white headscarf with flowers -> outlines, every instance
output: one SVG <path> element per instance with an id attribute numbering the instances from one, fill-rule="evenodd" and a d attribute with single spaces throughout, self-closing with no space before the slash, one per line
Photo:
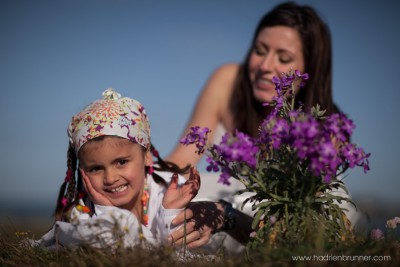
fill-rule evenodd
<path id="1" fill-rule="evenodd" d="M 150 127 L 146 112 L 141 103 L 136 100 L 127 97 L 123 97 L 111 88 L 108 88 L 103 94 L 103 99 L 96 100 L 79 113 L 73 116 L 68 128 L 68 133 L 69 139 L 77 154 L 80 148 L 88 141 L 97 137 L 106 135 L 113 136 L 118 136 L 139 144 L 148 149 L 150 146 Z"/>

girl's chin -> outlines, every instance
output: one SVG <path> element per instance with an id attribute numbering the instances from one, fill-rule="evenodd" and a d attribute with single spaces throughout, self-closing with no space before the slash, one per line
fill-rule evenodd
<path id="1" fill-rule="evenodd" d="M 134 205 L 132 200 L 126 199 L 121 199 L 119 200 L 115 200 L 111 203 L 113 203 L 113 206 L 123 209 L 130 210 L 132 210 Z"/>

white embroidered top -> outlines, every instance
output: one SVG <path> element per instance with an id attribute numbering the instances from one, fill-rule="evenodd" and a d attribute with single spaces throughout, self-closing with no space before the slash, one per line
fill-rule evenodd
<path id="1" fill-rule="evenodd" d="M 74 207 L 70 215 L 70 222 L 66 222 L 56 221 L 51 230 L 35 243 L 40 246 L 53 247 L 71 247 L 83 245 L 87 245 L 98 248 L 114 248 L 119 246 L 130 247 L 137 245 L 144 239 L 151 244 L 161 244 L 166 241 L 168 236 L 174 229 L 171 225 L 171 221 L 184 209 L 166 209 L 162 206 L 162 202 L 166 188 L 156 183 L 153 179 L 151 175 L 147 175 L 147 179 L 150 193 L 148 212 L 149 220 L 147 226 L 142 225 L 135 216 L 130 211 L 112 206 L 105 206 L 95 205 L 95 214 L 91 217 L 86 212 L 85 214 Z M 169 184 L 173 173 L 166 172 L 156 172 Z M 178 183 L 182 184 L 186 181 L 184 177 L 179 176 Z M 83 201 L 79 204 L 83 205 Z"/>

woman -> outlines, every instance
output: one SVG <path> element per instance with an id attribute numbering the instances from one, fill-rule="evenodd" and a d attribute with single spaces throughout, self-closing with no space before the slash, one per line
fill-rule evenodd
<path id="1" fill-rule="evenodd" d="M 222 66 L 215 71 L 207 83 L 196 105 L 193 113 L 185 130 L 184 135 L 194 126 L 207 127 L 212 130 L 208 140 L 214 140 L 217 126 L 221 125 L 227 132 L 234 133 L 235 129 L 253 136 L 257 135 L 258 126 L 270 111 L 263 103 L 270 102 L 276 93 L 272 78 L 293 70 L 298 70 L 302 73 L 308 73 L 310 77 L 305 87 L 301 88 L 296 94 L 296 101 L 304 104 L 306 109 L 318 104 L 329 114 L 339 112 L 332 99 L 332 57 L 330 32 L 328 27 L 313 8 L 309 6 L 289 2 L 280 4 L 265 15 L 260 21 L 257 27 L 249 50 L 242 64 L 227 64 Z M 245 243 L 251 231 L 250 225 L 251 218 L 238 211 L 233 211 L 227 203 L 210 203 L 205 202 L 197 204 L 186 212 L 187 219 L 195 215 L 187 227 L 187 241 L 190 247 L 195 247 L 207 244 L 213 232 L 220 230 L 232 217 L 236 222 L 234 229 L 228 229 L 230 234 L 240 241 Z M 184 146 L 179 144 L 167 159 L 183 167 L 189 163 L 195 166 L 201 157 L 195 153 L 195 146 Z M 183 230 L 174 233 L 172 239 L 177 243 L 182 242 Z M 183 214 L 175 219 L 176 223 L 180 223 L 183 218 Z M 207 211 L 208 215 L 204 216 L 201 211 Z"/>
<path id="2" fill-rule="evenodd" d="M 215 130 L 220 123 L 225 130 L 232 133 L 237 129 L 252 136 L 256 136 L 259 124 L 265 118 L 269 111 L 262 103 L 270 102 L 275 93 L 275 86 L 272 82 L 273 76 L 280 76 L 282 72 L 286 72 L 297 69 L 308 74 L 311 78 L 296 96 L 297 100 L 310 107 L 318 103 L 329 114 L 337 111 L 332 98 L 332 57 L 330 32 L 328 27 L 310 6 L 300 6 L 294 3 L 284 3 L 276 7 L 262 18 L 255 32 L 251 46 L 242 64 L 226 64 L 217 69 L 212 75 L 202 92 L 183 135 L 187 133 L 190 127 L 195 126 L 207 127 L 213 130 L 208 138 L 213 141 Z M 189 147 L 178 144 L 173 152 L 169 155 L 168 160 L 183 166 L 189 163 L 194 166 L 202 158 L 194 153 L 196 147 Z"/>

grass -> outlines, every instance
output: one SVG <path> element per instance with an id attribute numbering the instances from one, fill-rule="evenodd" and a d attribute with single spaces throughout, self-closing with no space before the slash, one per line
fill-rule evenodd
<path id="1" fill-rule="evenodd" d="M 290 248 L 277 248 L 265 247 L 251 253 L 250 261 L 244 256 L 228 257 L 221 253 L 213 257 L 207 256 L 202 256 L 201 251 L 186 251 L 185 256 L 181 250 L 178 258 L 174 249 L 167 247 L 140 248 L 140 247 L 121 249 L 115 252 L 88 248 L 51 250 L 44 248 L 33 247 L 27 242 L 31 239 L 38 239 L 48 228 L 47 222 L 41 227 L 38 223 L 23 227 L 9 223 L 3 223 L 0 227 L 0 266 L 101 266 L 158 266 L 162 267 L 183 266 L 197 267 L 208 266 L 238 266 L 242 267 L 251 266 L 400 266 L 400 242 L 398 238 L 390 238 L 380 241 L 371 241 L 363 235 L 359 235 L 351 244 L 344 244 L 340 247 L 330 247 L 324 244 L 306 244 Z"/>

